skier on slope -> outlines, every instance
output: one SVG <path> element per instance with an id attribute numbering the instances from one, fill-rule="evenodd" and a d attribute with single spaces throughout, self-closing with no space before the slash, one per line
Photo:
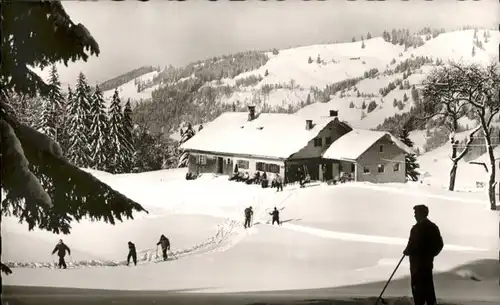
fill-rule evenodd
<path id="1" fill-rule="evenodd" d="M 64 259 L 67 250 L 69 256 L 70 254 L 71 256 L 71 252 L 69 247 L 65 244 L 64 244 L 62 239 L 60 239 L 58 244 L 57 244 L 52 252 L 52 255 L 56 253 L 57 251 L 59 258 L 58 266 L 60 270 L 61 266 L 62 268 L 67 269 L 67 266 Z"/>
<path id="2" fill-rule="evenodd" d="M 275 222 L 279 225 L 281 225 L 279 218 L 279 212 L 277 208 L 275 207 L 273 211 L 270 213 L 268 214 L 272 216 L 272 224 L 273 226 Z"/>
<path id="3" fill-rule="evenodd" d="M 245 218 L 244 228 L 249 228 L 251 225 L 251 219 L 253 215 L 253 211 L 251 206 L 244 210 Z"/>
<path id="4" fill-rule="evenodd" d="M 133 261 L 135 266 L 137 265 L 137 254 L 135 245 L 130 241 L 128 243 L 129 252 L 127 258 L 127 266 L 129 265 L 130 261 L 131 257 Z"/>
<path id="5" fill-rule="evenodd" d="M 167 250 L 170 250 L 170 243 L 168 238 L 162 234 L 158 243 L 157 242 L 157 246 L 160 245 L 161 245 L 162 249 L 163 260 L 166 261 L 168 257 L 167 252 Z"/>

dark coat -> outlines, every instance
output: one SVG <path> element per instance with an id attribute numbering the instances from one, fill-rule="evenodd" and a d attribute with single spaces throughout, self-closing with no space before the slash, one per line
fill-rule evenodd
<path id="1" fill-rule="evenodd" d="M 129 253 L 134 254 L 136 254 L 136 249 L 135 244 L 131 243 L 128 243 L 129 251 Z"/>
<path id="2" fill-rule="evenodd" d="M 440 253 L 444 246 L 443 240 L 438 226 L 428 219 L 424 219 L 423 221 L 419 222 L 413 226 L 410 232 L 410 236 L 404 254 L 409 256 L 410 260 L 410 268 L 411 272 L 417 272 L 424 269 L 431 269 L 432 271 L 434 258 Z"/>
<path id="3" fill-rule="evenodd" d="M 246 208 L 244 212 L 245 213 L 245 217 L 248 218 L 252 218 L 250 217 L 254 214 L 253 213 L 252 209 L 248 208 Z"/>
<path id="4" fill-rule="evenodd" d="M 164 236 L 162 236 L 157 244 L 157 245 L 161 245 L 162 249 L 170 249 L 170 243 L 168 238 Z"/>
<path id="5" fill-rule="evenodd" d="M 273 216 L 271 217 L 274 219 L 279 219 L 279 212 L 278 210 L 274 210 L 269 214 Z"/>
<path id="6" fill-rule="evenodd" d="M 67 251 L 70 256 L 71 254 L 70 248 L 65 244 L 63 243 L 58 243 L 55 247 L 53 251 L 52 250 L 52 254 L 54 254 L 57 252 L 59 257 L 64 257 Z"/>

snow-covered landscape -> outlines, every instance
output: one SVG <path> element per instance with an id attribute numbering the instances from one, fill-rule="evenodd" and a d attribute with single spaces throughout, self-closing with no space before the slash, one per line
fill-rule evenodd
<path id="1" fill-rule="evenodd" d="M 489 210 L 485 193 L 468 191 L 449 192 L 437 186 L 417 183 L 376 185 L 367 183 L 352 183 L 334 186 L 320 183 L 301 189 L 294 185 L 288 186 L 281 192 L 229 181 L 226 176 L 205 175 L 194 181 L 185 180 L 185 168 L 146 173 L 114 175 L 90 170 L 93 175 L 143 205 L 150 212 L 138 214 L 135 219 L 112 225 L 82 221 L 74 224 L 71 236 L 61 236 L 39 231 L 28 232 L 27 227 L 8 217 L 2 219 L 3 260 L 19 266 L 11 276 L 4 278 L 4 284 L 15 285 L 131 290 L 176 290 L 189 289 L 195 292 L 230 292 L 304 289 L 356 285 L 386 280 L 400 258 L 413 222 L 412 206 L 425 203 L 430 209 L 430 218 L 439 225 L 445 242 L 443 253 L 435 260 L 435 273 L 452 272 L 456 281 L 463 281 L 485 294 L 481 298 L 493 300 L 500 295 L 494 287 L 496 276 L 490 275 L 478 283 L 470 278 L 478 272 L 473 268 L 454 269 L 478 261 L 494 261 L 498 253 L 498 213 Z M 49 254 L 60 237 L 72 248 L 68 271 L 55 270 L 55 258 Z M 172 260 L 156 264 L 156 242 L 161 234 L 167 234 L 172 244 Z M 130 240 L 137 244 L 139 262 L 137 267 L 124 266 L 127 251 L 126 244 Z M 242 209 L 250 205 L 255 209 L 254 226 L 248 230 L 243 229 Z M 268 213 L 275 206 L 282 209 L 282 226 L 270 226 Z M 454 299 L 452 291 L 438 288 L 449 285 L 437 282 L 438 297 Z M 408 275 L 408 261 L 404 261 L 396 275 L 396 279 Z M 432 173 L 447 171 L 446 162 L 429 168 Z M 461 171 L 460 176 L 465 181 L 471 177 Z M 409 296 L 410 290 L 406 289 L 397 293 Z M 164 277 L 165 273 L 175 274 L 175 277 Z M 493 262 L 490 268 L 499 268 Z"/>
<path id="2" fill-rule="evenodd" d="M 71 234 L 56 234 L 19 222 L 19 215 L 8 215 L 8 203 L 4 204 L 1 224 L 2 262 L 14 272 L 1 279 L 11 296 L 21 295 L 30 289 L 87 289 L 106 291 L 161 294 L 171 292 L 196 296 L 244 294 L 251 299 L 251 295 L 316 299 L 343 300 L 339 304 L 373 304 L 402 257 L 415 219 L 413 207 L 420 204 L 429 207 L 429 219 L 438 226 L 444 241 L 444 248 L 434 261 L 434 278 L 438 303 L 451 305 L 496 304 L 500 302 L 499 228 L 500 134 L 500 110 L 492 115 L 488 145 L 484 135 L 471 137 L 480 127 L 478 117 L 464 112 L 457 114 L 455 131 L 442 131 L 446 122 L 428 120 L 408 131 L 416 160 L 418 178 L 402 183 L 373 183 L 358 181 L 342 183 L 313 180 L 304 187 L 295 182 L 285 184 L 283 191 L 229 180 L 227 175 L 204 172 L 194 180 L 188 180 L 189 167 L 187 150 L 198 150 L 182 144 L 203 142 L 216 153 L 220 143 L 226 143 L 225 154 L 268 156 L 278 153 L 283 161 L 305 146 L 286 137 L 276 139 L 275 134 L 286 135 L 290 124 L 301 125 L 294 137 L 307 144 L 314 136 L 302 123 L 312 119 L 319 130 L 329 125 L 332 111 L 337 119 L 356 129 L 368 129 L 394 133 L 393 127 L 405 121 L 423 101 L 423 89 L 430 74 L 453 61 L 464 65 L 477 64 L 482 67 L 499 61 L 500 32 L 491 28 L 467 26 L 405 34 L 405 30 L 358 35 L 342 42 L 322 43 L 264 51 L 252 51 L 204 59 L 179 68 L 142 67 L 101 83 L 106 88 L 102 92 L 88 85 L 84 73 L 80 73 L 74 92 L 53 97 L 65 101 L 69 120 L 53 127 L 53 136 L 46 124 L 47 111 L 17 110 L 23 123 L 57 140 L 65 152 L 61 154 L 76 166 L 143 207 L 147 212 L 133 212 L 133 219 L 124 219 L 113 224 L 85 219 L 71 221 Z M 410 260 L 405 256 L 384 293 L 390 304 L 411 304 Z M 72 251 L 66 258 L 67 270 L 59 269 L 54 248 L 61 238 Z M 449 191 L 454 148 L 449 141 L 455 141 L 455 153 L 467 148 L 473 151 L 458 159 L 454 190 Z M 168 237 L 171 247 L 165 262 L 157 244 L 162 234 Z M 78 138 L 79 125 L 86 125 L 97 138 L 88 143 Z M 239 123 L 248 120 L 242 110 L 251 105 L 257 108 L 258 123 Z M 85 98 L 95 114 L 90 124 L 77 104 Z M 127 263 L 128 241 L 136 244 L 137 266 Z M 244 210 L 251 206 L 254 211 L 251 228 L 244 228 Z M 272 225 L 270 213 L 276 206 L 280 211 L 281 225 Z M 215 133 L 200 139 L 195 137 L 215 124 Z M 253 127 L 244 139 L 238 138 L 242 125 Z M 497 208 L 491 206 L 491 177 Z M 266 137 L 253 129 L 264 129 L 274 131 Z M 192 123 L 193 133 L 188 137 L 186 127 Z M 266 148 L 252 146 L 256 142 L 265 143 Z M 497 170 L 490 176 L 492 162 Z M 48 107 L 45 101 L 37 107 Z M 9 193 L 2 188 L 2 197 Z"/>

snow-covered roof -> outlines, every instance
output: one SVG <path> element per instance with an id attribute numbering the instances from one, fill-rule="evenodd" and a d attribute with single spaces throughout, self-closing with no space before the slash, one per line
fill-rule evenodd
<path id="1" fill-rule="evenodd" d="M 410 147 L 409 147 L 388 132 L 376 131 L 361 129 L 354 129 L 345 134 L 331 144 L 329 148 L 323 153 L 323 158 L 341 160 L 356 160 L 365 152 L 379 140 L 385 136 L 389 136 L 393 143 L 407 153 L 413 153 Z"/>
<path id="2" fill-rule="evenodd" d="M 248 122 L 248 112 L 226 112 L 208 124 L 199 132 L 181 146 L 181 149 L 213 152 L 217 153 L 238 154 L 278 158 L 286 159 L 306 146 L 308 142 L 318 135 L 321 130 L 325 128 L 328 123 L 332 121 L 335 117 L 325 117 L 313 120 L 313 128 L 306 131 L 306 120 L 293 114 L 267 113 L 262 113 L 253 120 Z"/>

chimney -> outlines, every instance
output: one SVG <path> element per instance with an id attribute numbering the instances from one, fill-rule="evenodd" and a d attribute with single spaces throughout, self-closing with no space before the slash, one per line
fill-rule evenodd
<path id="1" fill-rule="evenodd" d="M 329 116 L 332 117 L 338 117 L 338 110 L 329 110 Z"/>
<path id="2" fill-rule="evenodd" d="M 306 130 L 311 130 L 312 128 L 312 122 L 314 121 L 310 120 L 306 120 Z"/>
<path id="3" fill-rule="evenodd" d="M 248 112 L 249 110 L 248 117 L 248 121 L 251 121 L 255 119 L 255 106 L 251 105 L 253 106 L 248 106 Z"/>

